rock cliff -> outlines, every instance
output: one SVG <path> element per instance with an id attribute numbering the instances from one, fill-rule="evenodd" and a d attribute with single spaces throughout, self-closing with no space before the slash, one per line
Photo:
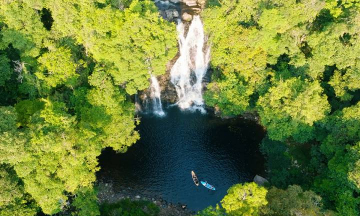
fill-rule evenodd
<path id="1" fill-rule="evenodd" d="M 205 6 L 206 0 L 155 0 L 155 4 L 158 8 L 161 16 L 168 21 L 177 23 L 180 21 L 184 22 L 188 25 L 192 19 L 194 15 L 198 15 Z M 174 86 L 170 81 L 170 71 L 172 67 L 176 61 L 179 57 L 179 52 L 166 66 L 166 74 L 157 77 L 161 90 L 161 97 L 162 101 L 166 104 L 174 104 L 177 100 L 177 94 Z M 149 97 L 149 89 L 147 89 L 138 93 L 139 102 L 136 103 L 145 109 L 146 109 L 146 101 Z M 205 83 L 209 82 L 209 76 L 205 76 Z"/>

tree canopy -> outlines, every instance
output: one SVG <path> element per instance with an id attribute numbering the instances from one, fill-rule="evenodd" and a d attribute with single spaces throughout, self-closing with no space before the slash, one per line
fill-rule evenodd
<path id="1" fill-rule="evenodd" d="M 137 0 L 117 3 L 110 1 L 84 0 L 77 1 L 33 0 L 0 1 L 0 93 L 1 97 L 0 118 L 0 148 L 1 184 L 7 187 L 1 195 L 1 215 L 35 215 L 41 211 L 46 214 L 53 214 L 75 208 L 76 215 L 99 215 L 96 194 L 92 186 L 96 179 L 95 173 L 99 168 L 97 158 L 105 147 L 110 147 L 119 152 L 124 152 L 140 138 L 135 128 L 138 123 L 134 118 L 135 109 L 129 96 L 148 87 L 150 74 L 159 75 L 165 73 L 166 63 L 175 56 L 177 50 L 175 25 L 161 18 L 154 3 L 148 0 L 141 1 Z"/>
<path id="2" fill-rule="evenodd" d="M 228 194 L 222 199 L 221 203 L 223 207 L 229 215 L 259 215 L 261 207 L 265 206 L 267 203 L 266 197 L 267 191 L 264 187 L 259 187 L 256 183 L 247 183 L 243 185 L 239 184 L 233 186 L 228 190 Z"/>
<path id="3" fill-rule="evenodd" d="M 314 191 L 309 196 L 323 203 L 322 207 L 311 206 L 306 200 L 298 201 L 311 208 L 301 214 L 318 215 L 325 214 L 320 208 L 330 209 L 341 215 L 359 215 L 359 155 L 359 132 L 360 66 L 360 2 L 356 0 L 352 1 L 278 0 L 263 1 L 227 0 L 209 1 L 203 14 L 204 24 L 212 46 L 211 55 L 212 80 L 205 95 L 206 104 L 214 107 L 224 116 L 231 116 L 250 112 L 259 114 L 261 123 L 268 132 L 261 145 L 261 149 L 267 160 L 266 164 L 270 185 L 278 187 L 269 189 L 267 199 L 269 203 L 266 207 L 269 215 L 294 214 L 290 208 L 281 212 L 271 208 L 281 204 L 285 205 L 288 199 L 295 205 L 297 201 L 293 200 L 294 192 L 301 194 L 303 189 Z M 282 194 L 287 194 L 283 201 L 278 200 L 279 204 L 271 203 L 271 200 L 281 199 Z M 301 188 L 287 186 L 298 184 Z"/>
<path id="4" fill-rule="evenodd" d="M 107 146 L 122 154 L 140 138 L 135 126 L 140 122 L 134 117 L 135 109 L 130 96 L 149 87 L 149 76 L 164 74 L 168 62 L 176 56 L 177 49 L 175 24 L 162 19 L 153 1 L 146 0 L 2 0 L 0 4 L 0 187 L 0 215 L 36 215 L 40 213 L 51 215 L 69 212 L 75 215 L 99 215 L 101 210 L 111 213 L 146 214 L 141 207 L 152 208 L 155 216 L 159 209 L 148 203 L 133 203 L 128 200 L 99 209 L 94 173 L 100 169 L 97 158 Z M 223 117 L 252 113 L 259 116 L 259 123 L 268 131 L 259 148 L 266 158 L 266 174 L 270 184 L 261 186 L 251 183 L 236 184 L 229 189 L 227 194 L 217 206 L 204 209 L 198 215 L 332 215 L 357 216 L 360 212 L 360 0 L 210 0 L 201 14 L 211 47 L 211 63 L 212 79 L 204 94 L 206 103 L 220 112 Z"/>

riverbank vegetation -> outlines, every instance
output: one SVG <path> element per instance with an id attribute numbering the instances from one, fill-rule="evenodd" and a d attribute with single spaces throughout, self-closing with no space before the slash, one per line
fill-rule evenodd
<path id="1" fill-rule="evenodd" d="M 95 173 L 99 168 L 97 158 L 105 147 L 110 147 L 119 152 L 124 152 L 140 138 L 134 127 L 139 123 L 134 117 L 134 107 L 129 96 L 148 87 L 150 74 L 159 75 L 165 73 L 165 65 L 176 55 L 177 49 L 175 25 L 160 18 L 154 3 L 148 0 L 118 1 L 100 0 L 1 0 L 0 8 L 0 216 L 72 213 L 76 215 L 98 215 L 102 212 L 130 212 L 129 215 L 157 215 L 158 209 L 149 203 L 136 204 L 129 201 L 99 207 L 93 184 L 96 180 Z M 250 183 L 234 185 L 218 206 L 205 209 L 197 215 L 334 215 L 355 216 L 360 214 L 360 13 L 360 0 L 237 0 L 210 0 L 202 15 L 211 46 L 212 81 L 204 95 L 207 105 L 215 107 L 224 116 L 235 116 L 250 112 L 258 114 L 267 134 L 260 147 L 267 160 L 266 167 L 269 183 L 265 187 Z"/>
<path id="2" fill-rule="evenodd" d="M 101 205 L 100 209 L 102 213 L 101 215 L 108 216 L 116 215 L 129 216 L 134 216 L 132 215 L 141 216 L 156 216 L 158 215 L 160 211 L 159 207 L 150 201 L 132 201 L 128 199 L 125 199 L 113 204 L 105 203 Z"/>
<path id="3" fill-rule="evenodd" d="M 214 70 L 213 80 L 208 86 L 208 90 L 205 94 L 207 104 L 215 107 L 225 116 L 240 115 L 246 112 L 257 112 L 260 117 L 260 123 L 267 129 L 267 137 L 261 142 L 261 149 L 267 160 L 267 172 L 270 184 L 266 197 L 268 204 L 263 203 L 262 214 L 273 215 L 316 215 L 326 214 L 319 208 L 331 210 L 339 215 L 359 215 L 360 142 L 360 1 L 318 1 L 310 0 L 290 1 L 234 1 L 224 0 L 222 1 L 210 1 L 208 7 L 203 14 L 204 25 L 207 30 L 212 48 L 212 57 L 211 66 Z M 249 198 L 231 200 L 225 197 L 222 202 L 227 213 L 237 215 L 257 215 L 261 212 L 243 213 L 258 206 L 263 197 L 258 197 L 259 201 L 253 204 L 249 202 Z M 243 189 L 236 192 L 238 196 L 249 195 Z M 229 189 L 228 197 L 233 195 L 235 189 Z M 256 197 L 258 193 L 251 193 Z"/>

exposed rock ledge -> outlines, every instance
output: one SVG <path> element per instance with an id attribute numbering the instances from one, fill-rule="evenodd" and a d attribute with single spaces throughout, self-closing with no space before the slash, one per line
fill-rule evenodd
<path id="1" fill-rule="evenodd" d="M 177 20 L 181 18 L 184 21 L 190 22 L 192 20 L 192 16 L 195 14 L 199 14 L 200 13 L 202 9 L 204 9 L 206 2 L 206 0 L 154 0 L 155 4 L 158 8 L 160 12 L 160 15 L 165 19 L 170 21 L 177 22 Z"/>
<path id="2" fill-rule="evenodd" d="M 200 13 L 205 6 L 206 0 L 154 0 L 155 4 L 158 8 L 161 16 L 165 19 L 169 21 L 176 22 L 182 17 L 183 21 L 188 22 L 186 23 L 187 27 L 192 19 L 193 15 Z M 166 104 L 174 104 L 177 100 L 177 94 L 174 85 L 170 81 L 170 72 L 172 67 L 176 61 L 179 57 L 179 52 L 166 66 L 166 73 L 163 75 L 157 77 L 161 90 L 161 100 Z M 139 106 L 144 108 L 146 105 L 146 101 L 150 95 L 149 89 L 138 92 Z M 209 71 L 204 79 L 203 85 L 205 89 L 206 84 L 210 81 L 210 73 Z"/>
<path id="3" fill-rule="evenodd" d="M 137 200 L 143 200 L 150 201 L 157 205 L 160 209 L 159 216 L 170 216 L 168 215 L 177 216 L 190 216 L 196 213 L 188 210 L 185 205 L 179 203 L 175 204 L 170 203 L 160 197 L 154 196 L 147 194 L 142 194 L 137 190 L 130 188 L 126 187 L 118 188 L 115 191 L 112 183 L 108 182 L 99 181 L 97 184 L 98 188 L 98 197 L 100 204 L 106 202 L 110 203 L 114 203 L 119 201 L 123 199 L 128 199 L 136 201 Z"/>

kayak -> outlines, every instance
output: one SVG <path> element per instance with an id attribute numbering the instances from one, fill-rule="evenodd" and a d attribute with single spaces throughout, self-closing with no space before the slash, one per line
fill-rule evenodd
<path id="1" fill-rule="evenodd" d="M 191 171 L 192 178 L 196 186 L 199 186 L 199 181 L 194 171 Z"/>
<path id="2" fill-rule="evenodd" d="M 215 187 L 207 183 L 208 182 L 201 181 L 201 184 L 205 187 L 211 190 L 215 190 Z"/>

